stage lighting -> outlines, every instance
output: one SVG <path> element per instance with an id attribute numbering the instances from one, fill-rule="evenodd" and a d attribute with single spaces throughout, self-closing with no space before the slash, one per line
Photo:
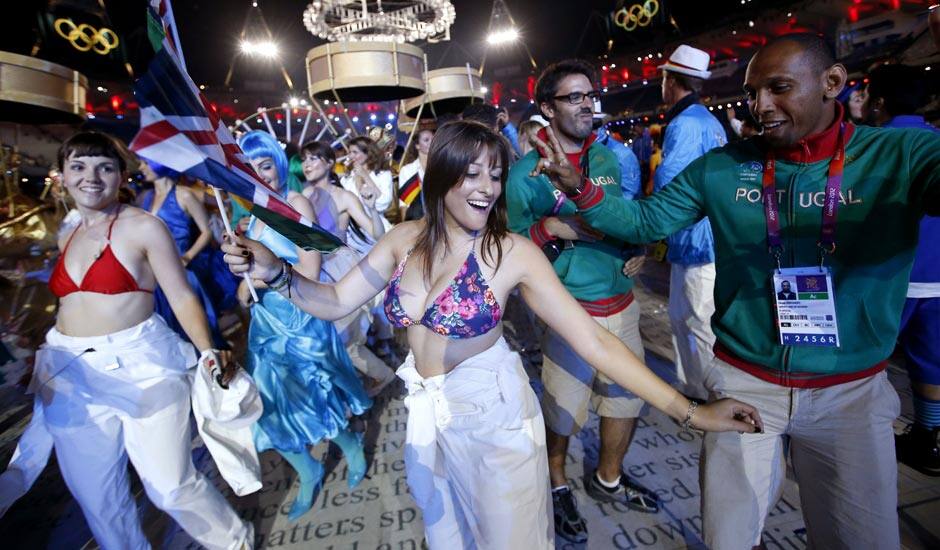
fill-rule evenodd
<path id="1" fill-rule="evenodd" d="M 496 45 L 516 41 L 519 37 L 519 32 L 514 28 L 510 27 L 510 28 L 492 32 L 488 35 L 487 42 L 491 45 Z"/>
<path id="2" fill-rule="evenodd" d="M 275 42 L 266 40 L 259 41 L 243 40 L 240 44 L 240 48 L 243 53 L 250 55 L 257 55 L 261 57 L 274 58 L 278 56 L 279 52 L 278 46 Z"/>

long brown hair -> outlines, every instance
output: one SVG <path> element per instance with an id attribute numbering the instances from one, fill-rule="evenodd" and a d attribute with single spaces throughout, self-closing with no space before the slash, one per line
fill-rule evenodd
<path id="1" fill-rule="evenodd" d="M 500 179 L 502 189 L 489 215 L 482 237 L 481 248 L 483 260 L 498 271 L 502 258 L 502 240 L 508 233 L 507 209 L 504 191 L 509 170 L 510 154 L 509 145 L 503 137 L 482 124 L 469 121 L 456 121 L 444 125 L 436 133 L 430 146 L 424 180 L 422 187 L 425 206 L 425 225 L 418 237 L 414 250 L 423 260 L 424 279 L 430 281 L 435 254 L 439 246 L 449 247 L 445 224 L 445 196 L 452 188 L 461 184 L 471 163 L 476 160 L 484 148 L 489 152 L 491 166 L 500 165 L 502 169 Z"/>
<path id="2" fill-rule="evenodd" d="M 365 164 L 369 170 L 375 172 L 387 170 L 388 166 L 383 152 L 371 138 L 364 136 L 358 136 L 349 141 L 349 146 L 355 146 L 365 152 L 367 157 Z"/>

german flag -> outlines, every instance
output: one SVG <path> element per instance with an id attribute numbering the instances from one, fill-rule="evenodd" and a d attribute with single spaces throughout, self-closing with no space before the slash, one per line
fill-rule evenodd
<path id="1" fill-rule="evenodd" d="M 401 185 L 399 189 L 399 197 L 405 204 L 410 206 L 416 197 L 420 194 L 421 186 L 421 181 L 418 173 L 416 172 L 415 174 Z"/>

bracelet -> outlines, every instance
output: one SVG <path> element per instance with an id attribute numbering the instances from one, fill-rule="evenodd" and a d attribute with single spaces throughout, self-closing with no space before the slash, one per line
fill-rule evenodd
<path id="1" fill-rule="evenodd" d="M 693 429 L 692 420 L 695 412 L 698 406 L 698 402 L 691 399 L 689 405 L 685 418 L 681 424 L 681 427 L 686 430 Z"/>
<path id="2" fill-rule="evenodd" d="M 279 279 L 283 276 L 284 272 L 284 264 L 287 263 L 282 261 L 281 268 L 275 277 L 270 280 L 262 280 L 267 286 L 271 286 Z"/>
<path id="3" fill-rule="evenodd" d="M 291 264 L 286 261 L 282 260 L 282 268 L 277 277 L 276 277 L 267 285 L 273 290 L 278 291 L 284 288 L 289 281 L 292 268 Z"/>
<path id="4" fill-rule="evenodd" d="M 292 267 L 290 263 L 282 260 L 282 266 L 280 271 L 274 279 L 265 283 L 273 290 L 278 291 L 285 287 L 289 281 Z"/>
<path id="5" fill-rule="evenodd" d="M 287 288 L 288 299 L 291 297 L 291 288 L 293 271 L 292 266 L 289 262 L 284 261 L 284 268 L 281 275 L 272 283 L 271 289 L 278 292 L 286 288 Z"/>

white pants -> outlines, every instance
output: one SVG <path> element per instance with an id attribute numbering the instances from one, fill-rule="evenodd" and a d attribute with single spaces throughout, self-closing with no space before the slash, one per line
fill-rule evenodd
<path id="1" fill-rule="evenodd" d="M 709 548 L 725 550 L 748 550 L 759 543 L 767 514 L 779 499 L 786 470 L 784 451 L 787 447 L 799 489 L 809 548 L 892 550 L 900 547 L 897 507 L 897 468 L 892 424 L 899 412 L 899 397 L 883 372 L 870 377 L 825 388 L 792 389 L 766 382 L 715 358 L 706 382 L 714 397 L 733 397 L 758 408 L 765 427 L 763 434 L 707 433 L 704 439 L 703 495 L 702 502 L 705 542 Z"/>
<path id="2" fill-rule="evenodd" d="M 704 385 L 705 376 L 714 356 L 712 348 L 716 340 L 711 328 L 711 317 L 715 310 L 714 299 L 715 263 L 688 265 L 672 264 L 671 268 L 668 312 L 673 333 L 672 339 L 675 357 L 679 390 L 690 396 L 703 399 L 708 395 Z"/>
<path id="3" fill-rule="evenodd" d="M 554 547 L 554 539 L 544 426 L 537 399 L 529 384 L 520 359 L 501 338 L 494 346 L 464 361 L 449 373 L 425 379 L 418 374 L 411 353 L 397 372 L 405 383 L 409 394 L 405 402 L 409 410 L 405 455 L 408 484 L 412 494 L 423 513 L 426 537 L 431 549 L 487 549 L 538 550 Z"/>
<path id="4" fill-rule="evenodd" d="M 190 393 L 187 372 L 196 357 L 156 314 L 142 324 L 107 336 L 82 338 L 65 336 L 53 328 L 47 335 L 46 344 L 39 350 L 33 385 L 44 407 L 45 423 L 52 436 L 62 477 L 80 506 L 97 541 L 103 549 L 150 548 L 139 523 L 135 502 L 129 487 L 127 463 L 130 458 L 153 505 L 168 513 L 188 533 L 208 549 L 232 549 L 253 544 L 250 526 L 242 522 L 225 499 L 193 466 L 190 445 Z"/>

